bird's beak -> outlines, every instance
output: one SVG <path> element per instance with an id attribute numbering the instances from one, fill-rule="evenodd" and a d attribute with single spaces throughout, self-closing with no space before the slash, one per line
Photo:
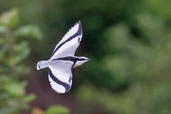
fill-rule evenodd
<path id="1" fill-rule="evenodd" d="M 88 61 L 91 61 L 93 59 L 88 58 Z"/>

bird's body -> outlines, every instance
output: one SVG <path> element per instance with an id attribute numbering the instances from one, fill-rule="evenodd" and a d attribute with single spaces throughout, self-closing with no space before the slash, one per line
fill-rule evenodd
<path id="1" fill-rule="evenodd" d="M 63 93 L 67 92 L 71 89 L 72 83 L 72 74 L 71 69 L 79 66 L 83 64 L 89 60 L 87 57 L 80 57 L 74 56 L 76 50 L 80 44 L 82 37 L 82 30 L 80 21 L 79 21 L 69 30 L 62 39 L 56 46 L 52 54 L 52 57 L 48 60 L 39 61 L 37 64 L 37 70 L 38 70 L 49 67 L 48 77 L 52 88 L 58 93 Z"/>
<path id="2" fill-rule="evenodd" d="M 50 60 L 43 60 L 38 62 L 37 65 L 37 69 L 39 70 L 45 68 L 46 68 L 51 64 L 56 62 L 56 63 L 60 61 L 67 62 L 67 61 L 71 63 L 72 65 L 73 63 L 72 68 L 75 68 L 83 64 L 89 60 L 91 60 L 85 57 L 81 57 L 73 56 L 74 57 L 70 56 L 65 56 L 67 57 L 63 57 Z"/>

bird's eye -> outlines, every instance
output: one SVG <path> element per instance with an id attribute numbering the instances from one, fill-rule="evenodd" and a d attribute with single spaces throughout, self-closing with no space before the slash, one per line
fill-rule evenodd
<path id="1" fill-rule="evenodd" d="M 70 84 L 72 80 L 72 75 L 69 79 Z"/>
<path id="2" fill-rule="evenodd" d="M 79 44 L 81 39 L 81 38 L 79 36 L 78 41 Z"/>

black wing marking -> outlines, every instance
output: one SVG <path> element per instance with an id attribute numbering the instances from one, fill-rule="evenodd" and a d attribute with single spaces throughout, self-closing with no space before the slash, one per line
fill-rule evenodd
<path id="1" fill-rule="evenodd" d="M 50 69 L 49 68 L 49 72 L 48 72 L 50 77 L 51 77 L 53 81 L 54 81 L 58 84 L 63 86 L 65 88 L 65 92 L 67 92 L 71 89 L 71 85 L 62 81 L 55 77 Z M 73 77 L 70 77 L 69 82 L 71 82 L 72 78 Z M 59 92 L 57 90 L 54 91 Z"/>
<path id="2" fill-rule="evenodd" d="M 59 44 L 57 48 L 53 51 L 52 56 L 56 53 L 56 51 L 66 43 L 70 41 L 74 38 L 75 38 L 80 35 L 82 34 L 82 27 L 80 21 L 77 23 L 79 23 L 79 27 L 77 32 L 66 40 L 60 44 Z M 80 43 L 81 40 L 80 37 L 78 42 Z"/>

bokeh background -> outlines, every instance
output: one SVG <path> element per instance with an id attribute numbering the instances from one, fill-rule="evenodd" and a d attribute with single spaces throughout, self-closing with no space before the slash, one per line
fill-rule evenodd
<path id="1" fill-rule="evenodd" d="M 82 0 L 0 0 L 0 89 L 0 114 L 171 114 L 171 0 Z M 75 55 L 82 55 L 93 59 L 93 60 L 76 69 L 73 69 L 73 86 L 70 92 L 66 94 L 60 95 L 56 93 L 52 90 L 48 81 L 47 73 L 47 69 L 36 71 L 36 65 L 39 60 L 49 59 L 55 46 L 62 37 L 77 20 L 81 20 L 83 28 L 83 38 L 81 44 Z"/>

